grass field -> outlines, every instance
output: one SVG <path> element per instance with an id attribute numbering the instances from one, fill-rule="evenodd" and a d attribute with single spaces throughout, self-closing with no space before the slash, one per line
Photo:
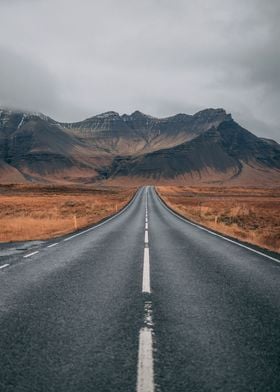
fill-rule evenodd
<path id="1" fill-rule="evenodd" d="M 118 211 L 127 204 L 137 190 L 134 188 L 106 187 L 79 187 L 67 186 L 63 187 L 57 186 L 32 186 L 20 185 L 4 186 L 0 186 L 0 242 L 20 241 L 46 239 L 66 234 L 95 223 L 109 216 Z"/>
<path id="2" fill-rule="evenodd" d="M 170 207 L 187 218 L 221 233 L 258 246 L 280 253 L 280 189 L 225 188 L 174 187 L 168 186 L 156 187 L 160 195 Z"/>

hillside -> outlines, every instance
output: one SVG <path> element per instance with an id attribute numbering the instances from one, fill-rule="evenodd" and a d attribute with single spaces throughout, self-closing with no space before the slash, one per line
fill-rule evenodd
<path id="1" fill-rule="evenodd" d="M 280 147 L 278 143 L 258 137 L 240 126 L 222 109 L 207 109 L 192 115 L 182 114 L 160 119 L 136 111 L 130 115 L 120 115 L 115 112 L 107 112 L 76 123 L 60 123 L 39 113 L 25 113 L 18 111 L 0 110 L 0 183 L 38 182 L 55 183 L 59 182 L 70 183 L 83 183 L 87 184 L 97 182 L 125 183 L 129 180 L 135 183 L 176 183 L 180 184 L 197 183 L 230 183 L 255 185 L 259 183 L 270 186 L 280 184 Z"/>
<path id="2" fill-rule="evenodd" d="M 185 142 L 194 138 L 213 126 L 216 126 L 229 116 L 223 109 L 207 109 L 192 116 L 184 114 L 178 114 L 174 116 L 161 119 L 150 116 L 140 112 L 136 111 L 130 115 L 125 114 L 121 116 L 115 112 L 109 112 L 98 115 L 77 123 L 72 123 L 62 124 L 69 133 L 77 137 L 82 141 L 114 155 L 137 155 L 158 150 L 164 148 L 172 147 Z"/>
<path id="3" fill-rule="evenodd" d="M 41 114 L 6 111 L 0 111 L 0 179 L 2 183 L 14 182 L 35 181 L 43 182 L 78 181 L 92 179 L 96 174 L 95 170 L 98 158 L 87 146 L 83 144 L 76 138 L 65 131 L 61 125 L 50 118 Z"/>
<path id="4" fill-rule="evenodd" d="M 201 183 L 220 183 L 229 182 L 239 184 L 256 184 L 260 182 L 264 184 L 280 183 L 280 145 L 274 142 L 257 137 L 237 124 L 229 117 L 216 127 L 212 127 L 191 140 L 171 148 L 161 150 L 135 157 L 116 157 L 106 173 L 106 169 L 101 173 L 104 177 L 121 179 L 128 176 L 136 180 L 147 181 L 154 183 Z"/>

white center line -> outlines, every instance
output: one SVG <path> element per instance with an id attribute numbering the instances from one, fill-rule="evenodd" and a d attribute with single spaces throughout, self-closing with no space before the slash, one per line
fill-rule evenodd
<path id="1" fill-rule="evenodd" d="M 34 251 L 36 252 L 33 252 L 27 255 L 23 256 L 25 258 L 31 257 L 32 256 L 40 252 L 38 251 Z"/>
<path id="2" fill-rule="evenodd" d="M 152 301 L 146 301 L 144 307 L 144 327 L 140 329 L 139 338 L 138 360 L 137 379 L 137 392 L 154 392 L 155 388 L 154 379 L 153 348 L 153 334 L 152 311 Z M 146 204 L 145 227 L 145 237 L 144 242 L 145 244 L 144 251 L 143 272 L 142 293 L 149 294 L 151 293 L 150 280 L 150 262 L 148 242 L 149 242 L 148 235 L 148 223 L 147 200 L 147 194 L 148 188 L 146 188 Z"/>
<path id="3" fill-rule="evenodd" d="M 53 244 L 46 246 L 49 248 L 51 248 L 59 244 L 57 243 L 53 243 Z"/>
<path id="4" fill-rule="evenodd" d="M 143 293 L 147 293 L 149 294 L 151 293 L 150 282 L 150 267 L 149 252 L 149 248 L 144 248 L 144 256 L 143 271 L 142 290 Z"/>
<path id="5" fill-rule="evenodd" d="M 153 357 L 153 352 L 152 329 L 145 327 L 140 330 L 139 342 L 138 361 L 137 388 L 137 392 L 154 392 L 154 380 Z"/>
<path id="6" fill-rule="evenodd" d="M 145 244 L 148 244 L 149 240 L 148 239 L 148 230 L 145 230 L 145 239 L 144 240 Z"/>
<path id="7" fill-rule="evenodd" d="M 9 266 L 9 264 L 5 264 L 1 266 L 0 265 L 0 269 L 3 269 Z"/>

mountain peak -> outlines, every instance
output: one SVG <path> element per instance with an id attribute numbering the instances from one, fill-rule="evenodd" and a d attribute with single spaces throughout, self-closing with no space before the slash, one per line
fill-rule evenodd
<path id="1" fill-rule="evenodd" d="M 50 119 L 51 118 L 47 116 L 40 112 L 36 112 L 26 111 L 18 109 L 17 110 L 13 109 L 6 108 L 0 107 L 0 117 L 4 117 L 4 116 L 8 117 L 15 116 L 23 116 L 27 119 L 33 118 L 34 117 L 46 120 Z"/>
<path id="2" fill-rule="evenodd" d="M 227 114 L 227 112 L 222 108 L 209 108 L 199 111 L 192 116 L 197 117 L 203 117 L 216 116 L 220 115 L 221 116 L 226 116 Z"/>
<path id="3" fill-rule="evenodd" d="M 118 113 L 114 111 L 107 111 L 109 112 L 105 112 L 97 115 L 91 118 L 104 118 L 102 119 L 113 117 L 119 117 L 119 113 Z"/>
<path id="4" fill-rule="evenodd" d="M 129 115 L 130 114 L 124 114 L 120 117 L 122 117 L 124 121 L 131 120 L 140 120 L 147 119 L 151 119 L 155 118 L 142 112 L 138 110 L 135 111 Z"/>
<path id="5" fill-rule="evenodd" d="M 135 117 L 152 117 L 148 115 L 147 115 L 142 112 L 138 110 L 134 111 L 131 115 L 132 118 L 132 116 Z"/>

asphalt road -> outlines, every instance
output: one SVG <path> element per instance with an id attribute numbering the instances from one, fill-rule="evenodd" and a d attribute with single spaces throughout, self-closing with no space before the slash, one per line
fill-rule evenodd
<path id="1" fill-rule="evenodd" d="M 280 265 L 277 261 L 234 244 L 190 224 L 174 215 L 162 204 L 152 188 L 143 188 L 126 210 L 109 221 L 87 231 L 49 242 L 3 246 L 0 252 L 0 392 L 88 392 L 131 391 L 143 392 L 164 391 L 168 392 L 203 391 L 243 392 L 250 391 L 280 391 Z"/>

